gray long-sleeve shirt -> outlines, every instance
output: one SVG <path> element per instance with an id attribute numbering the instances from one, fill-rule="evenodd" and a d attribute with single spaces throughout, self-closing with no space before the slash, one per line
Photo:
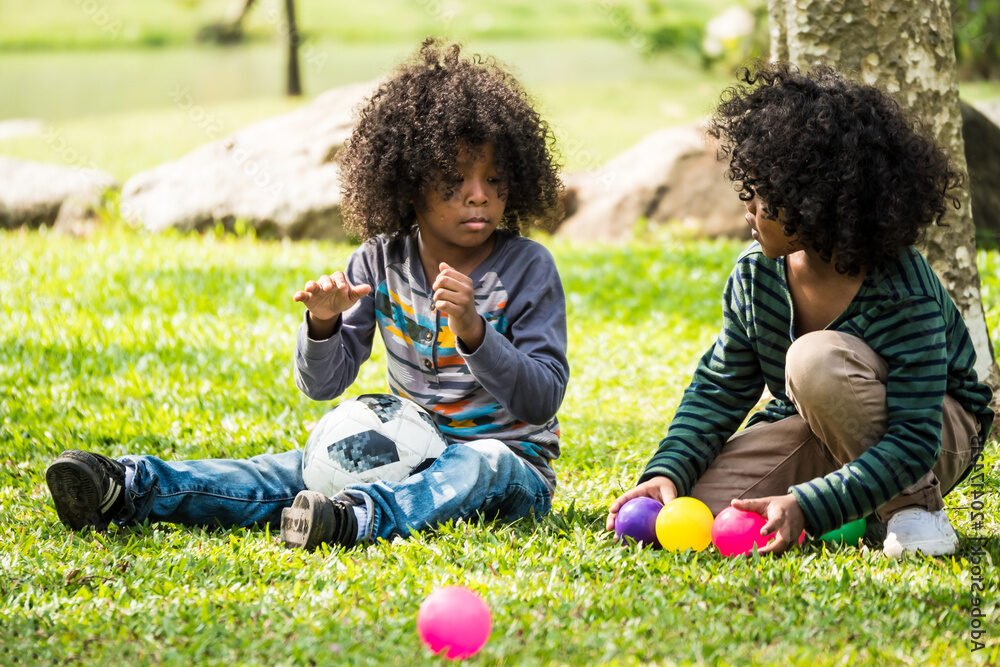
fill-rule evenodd
<path id="1" fill-rule="evenodd" d="M 448 326 L 447 317 L 437 315 L 420 260 L 416 235 L 388 238 L 381 236 L 363 243 L 350 258 L 346 272 L 351 284 L 369 284 L 373 291 L 344 313 L 336 331 L 326 340 L 311 340 L 305 321 L 298 331 L 295 370 L 296 384 L 310 397 L 322 401 L 338 397 L 355 379 L 361 364 L 370 356 L 376 325 L 386 347 L 388 384 L 393 393 L 414 400 L 433 415 L 445 436 L 456 443 L 488 438 L 501 440 L 538 469 L 552 489 L 556 478 L 547 461 L 559 456 L 559 426 L 555 415 L 563 399 L 569 375 L 566 348 L 565 300 L 559 275 L 549 251 L 534 241 L 498 231 L 493 252 L 472 272 L 477 310 L 486 322 L 484 342 L 472 354 L 462 348 Z"/>

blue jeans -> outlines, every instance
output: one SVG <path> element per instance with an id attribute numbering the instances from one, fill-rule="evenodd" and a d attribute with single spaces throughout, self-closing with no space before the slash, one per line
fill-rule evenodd
<path id="1" fill-rule="evenodd" d="M 343 492 L 364 504 L 368 522 L 361 527 L 364 539 L 400 537 L 454 519 L 469 519 L 479 515 L 510 522 L 533 513 L 538 517 L 549 513 L 552 497 L 540 473 L 497 439 L 451 444 L 429 468 L 400 482 L 381 482 L 350 486 Z M 121 459 L 128 466 L 126 511 L 117 523 L 125 524 L 147 520 L 193 525 L 248 526 L 259 524 L 280 525 L 281 509 L 290 507 L 297 493 L 305 489 L 301 473 L 302 449 L 278 454 L 266 454 L 243 460 L 215 459 L 168 462 L 152 456 L 128 456 Z"/>

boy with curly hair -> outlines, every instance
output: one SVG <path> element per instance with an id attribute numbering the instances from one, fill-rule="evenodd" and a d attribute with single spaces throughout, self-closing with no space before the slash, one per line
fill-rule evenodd
<path id="1" fill-rule="evenodd" d="M 701 360 L 663 441 L 633 488 L 611 505 L 606 527 L 611 531 L 619 508 L 630 498 L 645 496 L 666 502 L 681 494 L 699 498 L 715 513 L 731 505 L 766 517 L 762 535 L 777 534 L 760 552 L 780 553 L 794 544 L 803 529 L 816 536 L 873 512 L 888 522 L 883 551 L 892 556 L 914 550 L 935 555 L 953 553 L 958 543 L 941 500 L 966 475 L 979 454 L 993 420 L 990 389 L 977 379 L 974 348 L 958 309 L 914 244 L 925 227 L 939 221 L 949 200 L 948 191 L 961 182 L 941 150 L 909 125 L 897 104 L 877 88 L 850 82 L 827 68 L 805 75 L 786 65 L 775 64 L 742 73 L 743 84 L 726 90 L 709 129 L 730 161 L 729 177 L 738 184 L 754 242 L 742 253 L 723 290 L 723 329 Z M 773 398 L 735 433 L 766 387 Z"/>
<path id="2" fill-rule="evenodd" d="M 281 537 L 289 547 L 313 548 L 324 543 L 346 547 L 378 538 L 401 536 L 451 520 L 483 515 L 507 520 L 548 513 L 556 478 L 548 462 L 560 455 L 557 415 L 568 381 L 564 295 L 553 258 L 542 246 L 518 234 L 524 225 L 551 220 L 557 209 L 559 187 L 549 126 L 537 115 L 520 85 L 492 60 L 461 58 L 459 45 L 444 46 L 428 38 L 415 58 L 401 66 L 371 97 L 340 156 L 345 221 L 364 240 L 344 269 L 308 282 L 292 297 L 306 307 L 296 344 L 295 375 L 297 386 L 314 400 L 336 399 L 356 378 L 360 365 L 370 356 L 376 327 L 386 346 L 389 389 L 427 409 L 451 443 L 430 467 L 401 481 L 352 485 L 333 499 L 304 488 L 301 450 L 238 460 L 163 461 L 150 455 L 113 460 L 91 452 L 66 452 L 48 468 L 47 478 L 60 518 L 72 528 L 147 520 L 237 526 L 265 523 L 281 526 Z"/>

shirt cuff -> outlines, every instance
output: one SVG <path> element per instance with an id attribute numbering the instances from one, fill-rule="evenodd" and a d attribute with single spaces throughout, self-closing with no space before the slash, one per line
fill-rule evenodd
<path id="1" fill-rule="evenodd" d="M 508 342 L 505 338 L 484 320 L 484 336 L 483 340 L 477 349 L 470 353 L 460 339 L 456 338 L 456 349 L 464 360 L 472 367 L 485 371 L 490 371 L 499 367 L 504 353 L 504 344 Z"/>
<path id="2" fill-rule="evenodd" d="M 837 527 L 830 525 L 829 519 L 817 512 L 814 505 L 815 497 L 811 501 L 806 492 L 801 487 L 806 485 L 789 486 L 788 493 L 793 495 L 802 511 L 805 519 L 805 530 L 812 538 L 823 534 Z"/>
<path id="3" fill-rule="evenodd" d="M 298 337 L 298 346 L 305 358 L 312 359 L 319 359 L 327 357 L 331 349 L 339 347 L 341 343 L 341 331 L 343 320 L 341 316 L 329 338 L 319 340 L 309 337 L 309 330 L 308 311 L 304 312 L 303 321 L 299 328 Z"/>

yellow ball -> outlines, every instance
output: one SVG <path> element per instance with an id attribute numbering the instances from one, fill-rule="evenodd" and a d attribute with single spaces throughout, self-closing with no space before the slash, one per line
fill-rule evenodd
<path id="1" fill-rule="evenodd" d="M 711 544 L 711 530 L 714 518 L 710 510 L 703 502 L 691 497 L 681 497 L 668 502 L 658 514 L 655 524 L 657 538 L 663 549 L 670 551 L 680 551 L 688 549 L 701 552 Z"/>

